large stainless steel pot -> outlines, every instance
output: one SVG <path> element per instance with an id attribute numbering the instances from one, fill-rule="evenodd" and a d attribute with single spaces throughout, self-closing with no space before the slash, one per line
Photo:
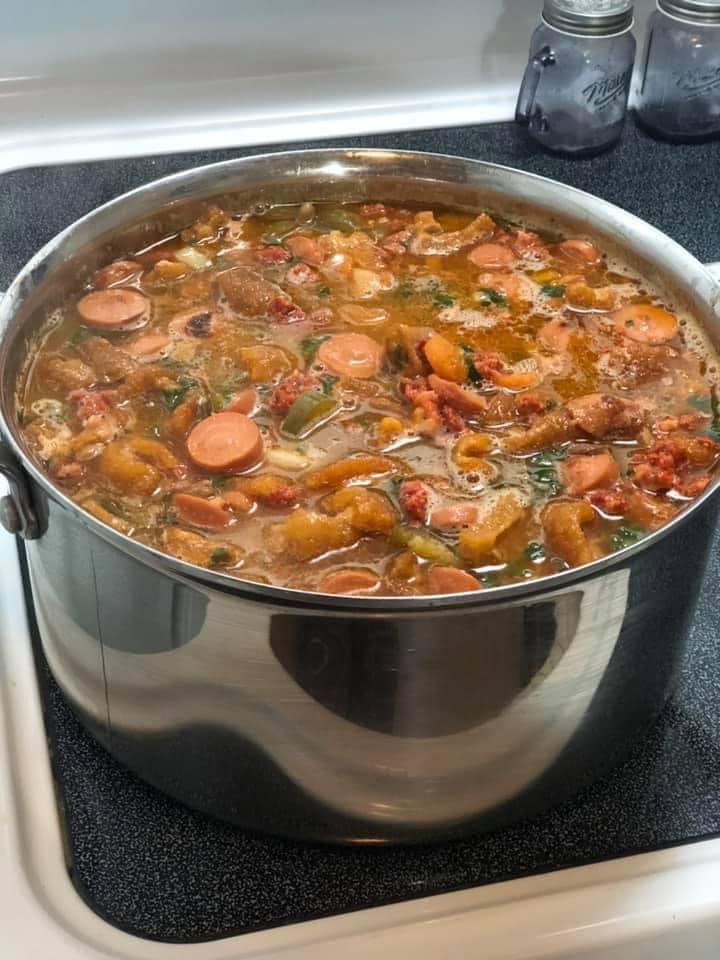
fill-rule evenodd
<path id="1" fill-rule="evenodd" d="M 333 150 L 276 154 L 237 160 L 170 176 L 109 203 L 77 222 L 40 251 L 18 276 L 0 307 L 1 428 L 5 438 L 0 467 L 13 482 L 3 521 L 24 536 L 37 619 L 47 659 L 64 692 L 103 745 L 142 777 L 195 807 L 239 823 L 299 837 L 349 841 L 423 840 L 502 824 L 569 796 L 616 761 L 663 706 L 681 656 L 710 538 L 717 483 L 682 515 L 642 543 L 586 567 L 534 582 L 455 596 L 375 599 L 320 596 L 241 582 L 161 555 L 96 522 L 49 482 L 30 458 L 19 428 L 14 391 L 34 331 L 99 262 L 189 220 L 209 197 L 233 195 L 249 202 L 309 199 L 376 199 L 493 209 L 592 235 L 665 287 L 669 298 L 695 314 L 720 346 L 720 288 L 704 266 L 658 230 L 608 203 L 555 182 L 500 166 L 443 156 L 373 150 Z"/>

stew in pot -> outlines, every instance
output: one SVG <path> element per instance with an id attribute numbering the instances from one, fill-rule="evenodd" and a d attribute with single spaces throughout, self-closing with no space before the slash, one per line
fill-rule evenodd
<path id="1" fill-rule="evenodd" d="M 717 360 L 692 320 L 673 311 L 645 280 L 609 258 L 589 238 L 542 233 L 491 214 L 402 209 L 382 204 L 267 206 L 236 214 L 214 207 L 180 233 L 101 268 L 84 291 L 46 324 L 20 390 L 25 440 L 48 474 L 78 505 L 114 529 L 183 560 L 249 580 L 326 593 L 400 595 L 460 592 L 542 576 L 608 555 L 667 522 L 710 483 L 720 452 L 715 386 Z"/>

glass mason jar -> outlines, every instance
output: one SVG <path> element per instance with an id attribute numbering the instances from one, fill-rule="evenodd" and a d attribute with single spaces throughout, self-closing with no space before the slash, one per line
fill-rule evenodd
<path id="1" fill-rule="evenodd" d="M 631 31 L 633 20 L 632 4 L 626 0 L 545 0 L 542 21 L 531 38 L 529 60 L 522 83 L 516 107 L 516 121 L 526 127 L 531 138 L 549 150 L 578 156 L 598 153 L 612 146 L 620 137 L 624 123 L 635 54 L 635 41 Z"/>
<path id="2" fill-rule="evenodd" d="M 642 127 L 652 134 L 665 139 L 680 141 L 703 140 L 720 136 L 720 0 L 657 0 L 657 10 L 651 15 L 637 92 L 637 116 Z"/>

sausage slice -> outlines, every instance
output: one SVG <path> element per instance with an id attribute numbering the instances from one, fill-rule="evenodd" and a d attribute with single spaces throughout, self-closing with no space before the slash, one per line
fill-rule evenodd
<path id="1" fill-rule="evenodd" d="M 138 291 L 130 288 L 110 288 L 92 292 L 81 298 L 76 305 L 77 312 L 83 324 L 102 329 L 134 329 L 146 323 L 150 315 L 150 304 L 146 297 Z"/>
<path id="2" fill-rule="evenodd" d="M 190 458 L 197 467 L 210 473 L 222 473 L 244 470 L 256 464 L 262 458 L 263 446 L 261 434 L 255 423 L 246 415 L 235 412 L 224 411 L 212 415 L 199 422 L 191 431 L 187 440 L 187 447 Z"/>
<path id="3" fill-rule="evenodd" d="M 323 342 L 317 352 L 317 359 L 334 373 L 347 377 L 366 379 L 373 377 L 380 369 L 383 358 L 383 350 L 378 342 L 363 334 L 355 333 L 336 334 Z"/>
<path id="4" fill-rule="evenodd" d="M 427 584 L 432 593 L 443 594 L 473 591 L 481 587 L 480 581 L 469 573 L 463 570 L 446 566 L 434 566 L 429 571 L 427 577 Z"/>
<path id="5" fill-rule="evenodd" d="M 369 570 L 347 568 L 333 571 L 325 575 L 318 585 L 318 590 L 325 593 L 350 595 L 363 594 L 375 589 L 379 582 L 379 578 Z"/>
<path id="6" fill-rule="evenodd" d="M 176 493 L 173 498 L 173 506 L 180 520 L 186 524 L 206 529 L 216 530 L 221 529 L 229 524 L 232 516 L 224 509 L 224 504 L 221 498 L 208 499 L 183 493 Z"/>
<path id="7" fill-rule="evenodd" d="M 468 255 L 468 260 L 477 266 L 486 269 L 506 268 L 515 264 L 516 258 L 512 251 L 507 247 L 497 243 L 484 243 L 475 247 Z"/>

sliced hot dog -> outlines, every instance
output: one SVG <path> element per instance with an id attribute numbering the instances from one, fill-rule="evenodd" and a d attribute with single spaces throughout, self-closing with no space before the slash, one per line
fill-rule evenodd
<path id="1" fill-rule="evenodd" d="M 538 332 L 537 338 L 542 346 L 546 349 L 558 352 L 563 352 L 567 350 L 572 330 L 567 322 L 562 319 L 554 319 L 543 325 Z"/>
<path id="2" fill-rule="evenodd" d="M 600 261 L 601 257 L 596 247 L 589 241 L 578 239 L 570 239 L 564 241 L 559 244 L 557 250 L 559 254 L 581 266 L 596 266 Z"/>
<path id="3" fill-rule="evenodd" d="M 454 567 L 440 566 L 434 566 L 429 571 L 427 577 L 427 583 L 430 590 L 434 593 L 442 594 L 473 591 L 481 587 L 480 581 L 466 571 Z"/>
<path id="4" fill-rule="evenodd" d="M 173 506 L 179 519 L 186 524 L 207 529 L 221 529 L 229 524 L 232 516 L 224 509 L 222 498 L 214 498 L 210 500 L 184 493 L 176 493 L 173 497 Z"/>
<path id="5" fill-rule="evenodd" d="M 322 265 L 325 259 L 325 252 L 317 241 L 312 238 L 299 235 L 295 235 L 288 238 L 287 245 L 294 256 L 313 266 L 318 266 Z"/>
<path id="6" fill-rule="evenodd" d="M 188 436 L 187 447 L 190 458 L 196 466 L 210 473 L 221 473 L 244 470 L 254 465 L 262 458 L 263 448 L 262 438 L 259 429 L 252 420 L 242 413 L 223 411 L 205 418 L 194 427 Z"/>
<path id="7" fill-rule="evenodd" d="M 248 388 L 238 392 L 224 408 L 226 412 L 235 412 L 245 414 L 250 414 L 256 405 L 257 399 L 256 391 L 252 388 Z"/>
<path id="8" fill-rule="evenodd" d="M 322 578 L 318 586 L 318 590 L 325 593 L 350 595 L 360 593 L 364 594 L 376 588 L 380 579 L 371 571 L 359 569 L 344 569 L 330 572 Z"/>
<path id="9" fill-rule="evenodd" d="M 129 260 L 118 260 L 98 270 L 93 277 L 93 286 L 97 289 L 102 289 L 114 286 L 125 282 L 141 273 L 143 269 L 142 264 Z"/>
<path id="10" fill-rule="evenodd" d="M 468 259 L 477 266 L 486 269 L 505 268 L 515 264 L 516 258 L 511 249 L 500 244 L 494 243 L 483 243 L 474 248 L 468 255 Z"/>
<path id="11" fill-rule="evenodd" d="M 159 353 L 167 346 L 170 341 L 169 337 L 163 334 L 150 334 L 140 337 L 132 343 L 128 344 L 126 348 L 130 354 L 136 357 L 150 358 Z"/>
<path id="12" fill-rule="evenodd" d="M 612 486 L 619 478 L 619 468 L 613 456 L 607 450 L 596 454 L 571 456 L 561 465 L 561 471 L 567 494 L 571 496 L 576 496 L 595 489 Z"/>
<path id="13" fill-rule="evenodd" d="M 336 334 L 323 342 L 317 352 L 317 359 L 333 372 L 342 376 L 364 379 L 372 378 L 380 369 L 383 358 L 383 350 L 379 343 L 364 334 L 354 333 Z"/>
<path id="14" fill-rule="evenodd" d="M 148 320 L 150 311 L 149 302 L 139 291 L 129 288 L 118 287 L 92 292 L 81 298 L 76 308 L 81 321 L 86 325 L 104 329 L 117 329 L 129 327 L 135 328 Z"/>
<path id="15" fill-rule="evenodd" d="M 478 511 L 477 507 L 470 504 L 456 504 L 438 508 L 432 512 L 430 519 L 430 526 L 435 528 L 444 529 L 449 529 L 471 525 L 477 520 Z"/>
<path id="16" fill-rule="evenodd" d="M 618 332 L 637 342 L 656 345 L 669 341 L 677 335 L 679 326 L 677 318 L 672 314 L 658 306 L 647 304 L 632 304 L 615 312 L 613 316 L 614 326 Z"/>

